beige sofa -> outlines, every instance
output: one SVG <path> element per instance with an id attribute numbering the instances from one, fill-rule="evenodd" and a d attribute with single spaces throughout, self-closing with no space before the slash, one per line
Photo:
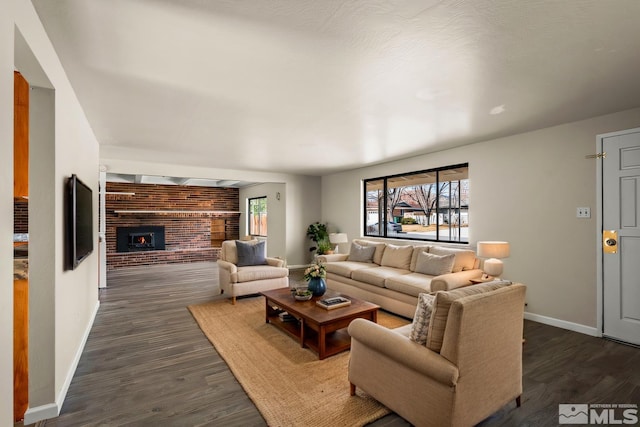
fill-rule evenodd
<path id="1" fill-rule="evenodd" d="M 288 279 L 289 270 L 285 265 L 284 260 L 264 256 L 264 264 L 238 266 L 238 252 L 235 240 L 223 241 L 219 258 L 217 261 L 219 273 L 219 280 L 222 293 L 232 299 L 232 303 L 235 304 L 237 296 L 249 295 L 258 293 L 263 291 L 287 287 L 289 286 Z M 254 245 L 261 244 L 258 240 L 241 241 L 241 244 Z"/>
<path id="2" fill-rule="evenodd" d="M 473 426 L 514 400 L 519 407 L 522 390 L 522 339 L 524 302 L 526 286 L 522 285 L 481 284 L 436 294 L 430 312 L 426 345 L 410 340 L 412 324 L 396 329 L 388 329 L 363 319 L 355 319 L 347 329 L 352 338 L 349 367 L 349 378 L 352 396 L 356 394 L 356 387 L 361 389 L 415 426 Z"/>
<path id="3" fill-rule="evenodd" d="M 377 304 L 386 310 L 411 319 L 415 312 L 418 295 L 422 293 L 429 293 L 441 290 L 449 290 L 470 285 L 470 279 L 479 278 L 483 271 L 479 268 L 480 262 L 474 251 L 470 250 L 430 245 L 412 245 L 398 246 L 387 243 L 354 238 L 350 254 L 342 254 L 322 255 L 318 257 L 319 261 L 326 264 L 327 272 L 327 287 L 332 290 Z M 421 262 L 425 252 L 436 258 L 453 254 L 454 260 L 451 272 L 437 275 L 423 273 L 429 269 L 428 260 Z M 352 261 L 354 244 L 360 247 L 374 247 L 371 261 Z"/>

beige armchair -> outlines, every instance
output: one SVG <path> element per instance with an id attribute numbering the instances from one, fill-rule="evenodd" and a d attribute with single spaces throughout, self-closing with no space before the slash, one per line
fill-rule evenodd
<path id="1" fill-rule="evenodd" d="M 519 406 L 522 392 L 522 343 L 524 300 L 526 287 L 520 283 L 488 290 L 483 284 L 446 292 L 438 292 L 434 301 L 429 334 L 433 333 L 432 328 L 444 327 L 440 352 L 429 349 L 429 338 L 426 346 L 409 340 L 411 325 L 392 330 L 362 319 L 353 320 L 348 329 L 352 339 L 349 369 L 349 379 L 353 396 L 357 386 L 415 426 L 472 426 L 483 420 L 512 400 Z"/>
<path id="2" fill-rule="evenodd" d="M 253 265 L 245 265 L 239 266 L 238 252 L 235 240 L 223 241 L 220 256 L 217 262 L 218 266 L 220 287 L 222 292 L 232 299 L 232 303 L 236 304 L 236 297 L 246 295 L 255 294 L 267 290 L 289 287 L 288 277 L 289 271 L 285 266 L 284 260 L 276 258 L 264 257 L 264 263 Z M 258 240 L 250 240 L 241 243 L 252 245 L 256 245 L 260 243 Z"/>

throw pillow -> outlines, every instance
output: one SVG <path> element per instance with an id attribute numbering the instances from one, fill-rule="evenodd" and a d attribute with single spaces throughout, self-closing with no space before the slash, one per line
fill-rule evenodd
<path id="1" fill-rule="evenodd" d="M 373 246 L 362 246 L 352 241 L 350 252 L 347 259 L 348 261 L 367 262 L 372 263 L 374 253 L 376 248 Z"/>
<path id="2" fill-rule="evenodd" d="M 420 252 L 417 259 L 415 271 L 424 274 L 434 276 L 450 273 L 451 274 L 455 259 L 455 254 L 443 255 L 435 255 L 425 252 Z"/>
<path id="3" fill-rule="evenodd" d="M 424 293 L 419 293 L 418 302 L 415 313 L 411 329 L 410 338 L 413 341 L 422 345 L 426 345 L 428 333 L 429 324 L 432 312 L 434 299 L 436 296 Z"/>
<path id="4" fill-rule="evenodd" d="M 253 244 L 240 241 L 236 241 L 236 244 L 238 260 L 237 267 L 245 266 L 260 265 L 265 265 L 267 264 L 265 252 L 265 242 L 263 241 Z"/>
<path id="5" fill-rule="evenodd" d="M 388 244 L 383 254 L 381 262 L 381 266 L 392 267 L 407 270 L 409 270 L 413 250 L 413 246 L 399 246 Z"/>
<path id="6" fill-rule="evenodd" d="M 474 268 L 475 263 L 476 259 L 476 255 L 474 251 L 461 249 L 442 247 L 437 247 L 435 246 L 430 248 L 429 253 L 436 255 L 442 255 L 455 254 L 455 260 L 452 272 L 457 272 L 465 270 L 470 270 Z"/>
<path id="7" fill-rule="evenodd" d="M 353 242 L 363 246 L 369 247 L 370 246 L 375 247 L 373 258 L 373 263 L 380 265 L 381 263 L 382 256 L 387 245 L 383 242 L 376 242 L 368 240 L 360 239 L 354 239 Z"/>
<path id="8" fill-rule="evenodd" d="M 414 246 L 414 248 L 411 259 L 410 266 L 410 270 L 414 272 L 416 271 L 416 264 L 418 255 L 422 252 L 429 252 L 429 250 L 431 246 L 429 245 L 416 245 L 418 246 Z"/>

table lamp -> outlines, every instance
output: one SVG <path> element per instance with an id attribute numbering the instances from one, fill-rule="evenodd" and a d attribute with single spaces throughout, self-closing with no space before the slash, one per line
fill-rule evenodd
<path id="1" fill-rule="evenodd" d="M 348 241 L 347 234 L 345 233 L 330 233 L 329 236 L 329 240 L 331 244 L 335 244 L 335 248 L 334 251 L 335 253 L 339 253 L 339 244 L 342 243 L 347 243 Z"/>
<path id="2" fill-rule="evenodd" d="M 481 241 L 477 243 L 477 253 L 479 257 L 488 258 L 484 261 L 483 268 L 485 273 L 491 276 L 497 277 L 501 275 L 503 271 L 503 262 L 499 259 L 503 258 L 507 258 L 510 254 L 509 242 L 499 241 Z"/>

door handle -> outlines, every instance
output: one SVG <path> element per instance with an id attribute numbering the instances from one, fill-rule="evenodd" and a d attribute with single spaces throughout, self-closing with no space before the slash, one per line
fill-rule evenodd
<path id="1" fill-rule="evenodd" d="M 616 254 L 617 252 L 617 247 L 618 241 L 617 230 L 603 230 L 603 253 Z"/>

